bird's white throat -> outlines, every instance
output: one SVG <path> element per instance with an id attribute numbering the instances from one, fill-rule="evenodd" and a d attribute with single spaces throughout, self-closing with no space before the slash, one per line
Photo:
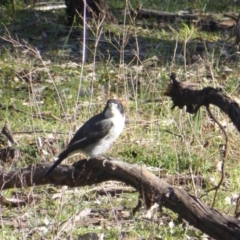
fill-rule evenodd
<path id="1" fill-rule="evenodd" d="M 113 125 L 108 137 L 112 138 L 112 142 L 113 141 L 120 135 L 124 128 L 125 124 L 125 115 L 120 113 L 119 109 L 115 105 L 105 111 L 105 116 L 111 120 L 113 124 Z"/>

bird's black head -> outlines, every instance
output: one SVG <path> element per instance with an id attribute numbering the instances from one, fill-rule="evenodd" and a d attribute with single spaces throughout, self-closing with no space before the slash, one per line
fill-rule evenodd
<path id="1" fill-rule="evenodd" d="M 105 107 L 104 112 L 105 114 L 107 110 L 109 110 L 113 111 L 114 109 L 118 109 L 119 112 L 123 115 L 124 115 L 124 109 L 122 104 L 119 100 L 115 99 L 109 99 L 107 102 L 107 103 Z"/>

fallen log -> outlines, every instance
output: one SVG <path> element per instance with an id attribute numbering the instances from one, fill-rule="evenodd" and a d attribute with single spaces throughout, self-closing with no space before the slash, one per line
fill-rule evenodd
<path id="1" fill-rule="evenodd" d="M 39 164 L 14 171 L 0 173 L 0 185 L 1 189 L 28 187 L 35 185 L 53 184 L 57 186 L 66 185 L 72 187 L 80 187 L 100 183 L 105 181 L 114 180 L 123 182 L 135 188 L 143 198 L 143 202 L 148 209 L 155 203 L 170 209 L 179 215 L 179 217 L 184 219 L 192 225 L 215 239 L 235 240 L 240 239 L 240 220 L 221 213 L 214 209 L 207 206 L 198 199 L 185 191 L 167 183 L 148 171 L 142 167 L 117 160 L 110 160 L 102 158 L 100 159 L 80 160 L 71 166 L 59 165 L 51 175 L 45 179 L 43 177 L 52 164 Z"/>

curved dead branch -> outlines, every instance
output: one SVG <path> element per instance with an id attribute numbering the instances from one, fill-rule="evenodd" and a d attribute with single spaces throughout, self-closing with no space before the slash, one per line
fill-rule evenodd
<path id="1" fill-rule="evenodd" d="M 176 76 L 173 72 L 170 77 L 171 81 L 166 90 L 165 95 L 171 97 L 173 102 L 173 109 L 178 106 L 181 110 L 185 105 L 187 108 L 186 112 L 193 114 L 197 112 L 201 106 L 207 106 L 212 104 L 218 107 L 229 116 L 229 117 L 238 130 L 240 132 L 240 109 L 237 103 L 221 92 L 221 90 L 210 87 L 203 88 L 202 90 L 193 90 L 188 88 L 184 88 L 180 82 L 176 80 Z"/>
<path id="2" fill-rule="evenodd" d="M 72 166 L 59 165 L 48 179 L 42 179 L 51 165 L 47 164 L 39 164 L 18 170 L 0 174 L 0 183 L 1 189 L 7 189 L 17 187 L 27 187 L 35 185 L 51 184 L 58 185 L 66 185 L 72 187 L 77 187 L 95 184 L 110 180 L 118 180 L 130 185 L 139 191 L 140 195 L 144 197 L 144 203 L 148 209 L 155 202 L 170 209 L 178 214 L 182 218 L 188 221 L 190 224 L 214 238 L 219 239 L 231 240 L 240 239 L 240 220 L 234 218 L 220 213 L 204 204 L 199 200 L 185 191 L 169 184 L 160 179 L 142 167 L 115 160 L 109 161 L 106 159 L 91 159 L 87 161 L 85 159 L 77 162 Z"/>

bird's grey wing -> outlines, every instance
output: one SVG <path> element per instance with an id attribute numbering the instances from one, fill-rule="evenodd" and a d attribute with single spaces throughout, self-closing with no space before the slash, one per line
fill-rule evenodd
<path id="1" fill-rule="evenodd" d="M 73 153 L 89 145 L 98 141 L 106 136 L 113 125 L 111 120 L 107 119 L 103 119 L 99 121 L 95 120 L 100 118 L 98 118 L 94 119 L 94 117 L 89 120 L 77 131 L 67 147 L 64 151 L 59 154 L 58 158 L 55 162 L 47 172 L 44 178 L 45 178 L 66 158 L 72 153 Z"/>
<path id="2" fill-rule="evenodd" d="M 106 137 L 113 125 L 112 121 L 109 119 L 104 119 L 100 121 L 87 124 L 85 124 L 77 131 L 72 139 L 69 144 L 67 148 L 69 148 L 74 145 L 78 145 L 78 149 L 85 147 L 90 144 L 99 141 L 100 139 Z"/>

